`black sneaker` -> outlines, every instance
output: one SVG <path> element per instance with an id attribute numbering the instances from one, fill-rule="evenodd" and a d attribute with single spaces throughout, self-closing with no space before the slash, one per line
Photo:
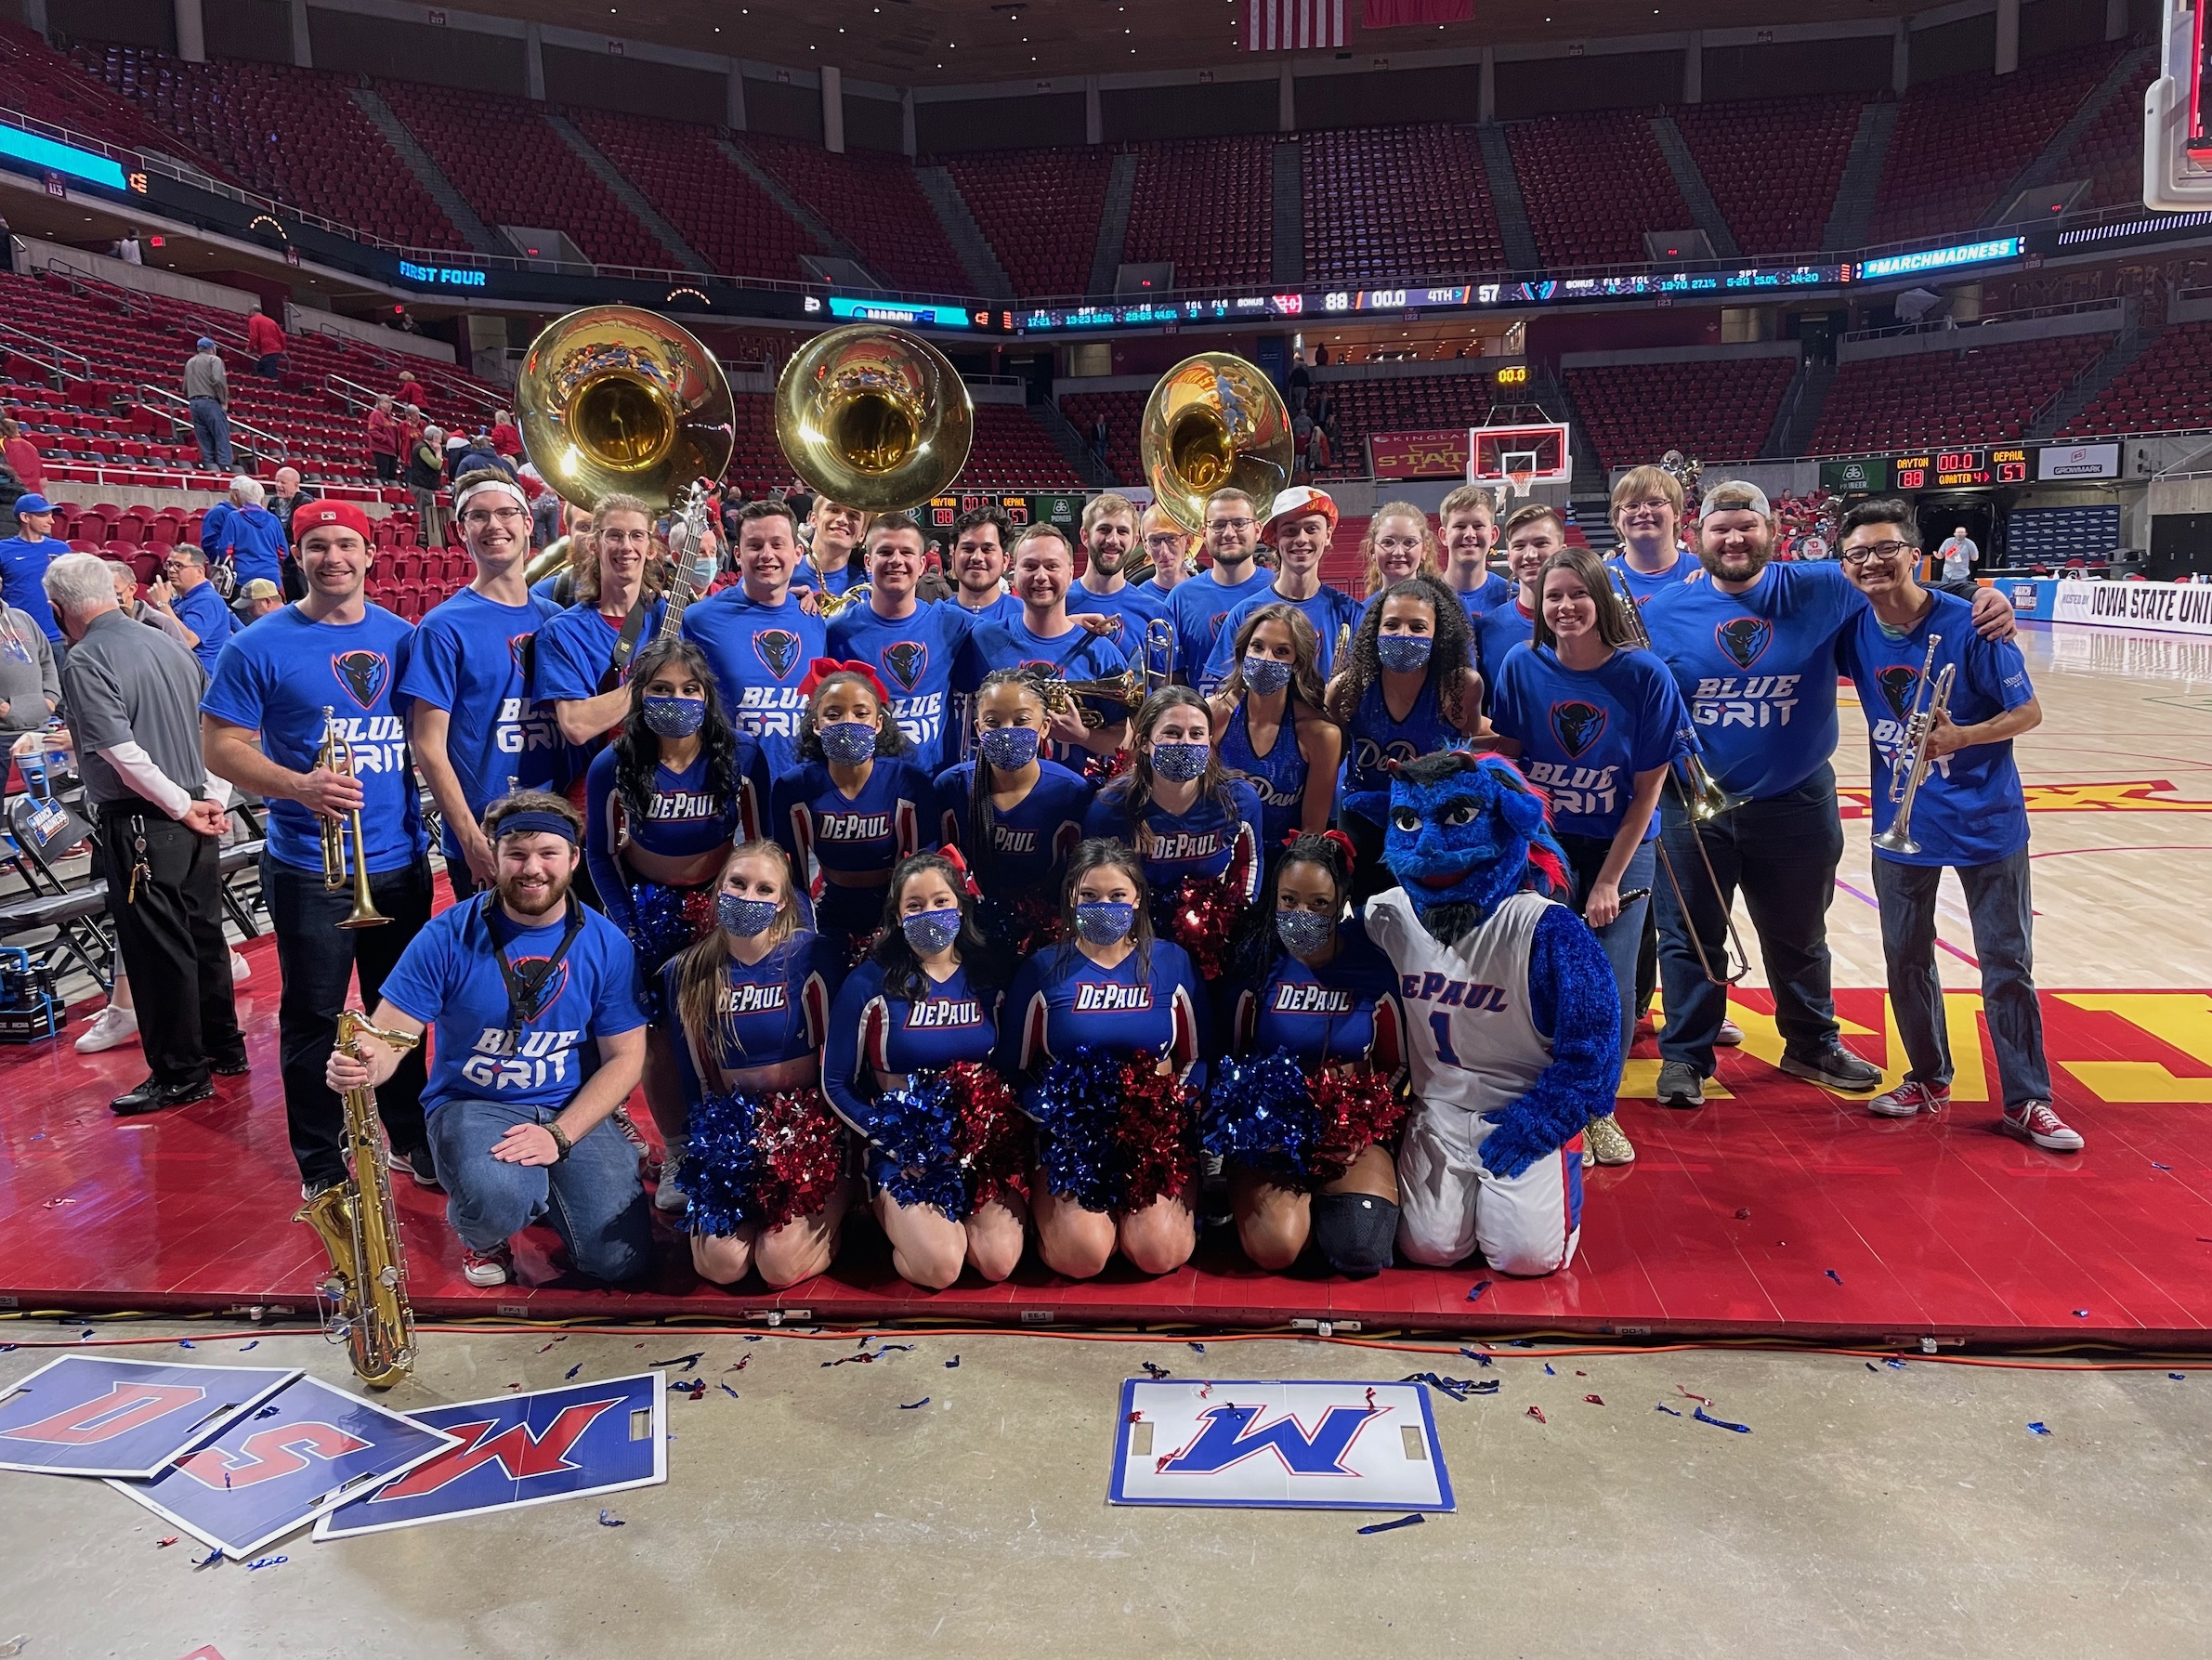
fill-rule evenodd
<path id="1" fill-rule="evenodd" d="M 212 1072 L 220 1077 L 237 1077 L 246 1075 L 251 1069 L 251 1063 L 247 1056 L 242 1053 L 237 1056 L 213 1060 L 210 1064 Z"/>
<path id="2" fill-rule="evenodd" d="M 1839 1091 L 1865 1094 L 1879 1090 L 1883 1076 L 1881 1069 L 1843 1049 L 1839 1043 L 1832 1043 L 1822 1049 L 1805 1053 L 1785 1052 L 1779 1064 L 1781 1071 Z"/>
<path id="3" fill-rule="evenodd" d="M 419 1186 L 434 1190 L 441 1190 L 430 1149 L 425 1144 L 401 1153 L 396 1153 L 395 1157 L 406 1169 L 412 1181 Z"/>
<path id="4" fill-rule="evenodd" d="M 1655 1097 L 1659 1104 L 1675 1109 L 1693 1109 L 1702 1107 L 1705 1102 L 1701 1077 L 1691 1065 L 1677 1060 L 1662 1064 Z"/>
<path id="5" fill-rule="evenodd" d="M 135 1089 L 111 1101 L 111 1111 L 119 1116 L 138 1116 L 209 1099 L 214 1093 L 212 1083 L 205 1079 L 188 1084 L 164 1085 L 150 1077 Z"/>

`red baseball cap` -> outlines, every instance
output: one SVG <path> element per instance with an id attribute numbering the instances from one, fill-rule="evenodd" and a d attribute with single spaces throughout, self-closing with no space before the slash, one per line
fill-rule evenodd
<path id="1" fill-rule="evenodd" d="M 370 520 L 364 510 L 357 504 L 347 502 L 318 500 L 302 503 L 294 513 L 292 518 L 293 538 L 295 545 L 300 542 L 307 530 L 320 526 L 337 525 L 355 530 L 365 542 L 372 541 L 373 535 Z"/>

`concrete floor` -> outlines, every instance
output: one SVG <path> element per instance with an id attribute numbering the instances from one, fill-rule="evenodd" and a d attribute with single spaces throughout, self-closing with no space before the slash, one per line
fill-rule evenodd
<path id="1" fill-rule="evenodd" d="M 1499 1395 L 1435 1405 L 1459 1511 L 1366 1538 L 1360 1513 L 1113 1510 L 1105 1499 L 1119 1381 L 1148 1359 L 1182 1377 L 1395 1379 L 1420 1368 L 1467 1377 L 1474 1361 L 1275 1340 L 1144 1344 L 1009 1336 L 911 1339 L 916 1351 L 825 1370 L 854 1339 L 701 1337 L 663 1329 L 643 1337 L 505 1334 L 425 1333 L 418 1376 L 386 1399 L 401 1408 L 552 1385 L 581 1362 L 586 1380 L 703 1347 L 704 1400 L 671 1397 L 670 1482 L 605 1500 L 628 1525 L 604 1529 L 592 1498 L 336 1543 L 283 1542 L 284 1566 L 193 1568 L 191 1545 L 157 1549 L 164 1525 L 95 1483 L 0 1472 L 0 1652 L 39 1660 L 173 1660 L 210 1644 L 227 1660 L 685 1655 L 1286 1655 L 1477 1652 L 1486 1656 L 2010 1655 L 2052 1647 L 2077 1660 L 2205 1655 L 2212 1645 L 2212 1484 L 2206 1467 L 2212 1371 L 2035 1373 L 1919 1363 L 1870 1372 L 1860 1358 L 1721 1352 L 1566 1357 L 1523 1350 L 1498 1361 Z M 311 1336 L 256 1350 L 344 1384 L 343 1359 Z M 1744 1436 L 1655 1411 L 1680 1385 L 1754 1431 Z M 191 1358 L 220 1364 L 238 1348 L 181 1324 L 108 1328 L 200 1336 Z M 51 1352 L 0 1353 L 0 1382 L 22 1377 Z M 0 1341 L 47 1335 L 45 1323 L 0 1326 Z"/>

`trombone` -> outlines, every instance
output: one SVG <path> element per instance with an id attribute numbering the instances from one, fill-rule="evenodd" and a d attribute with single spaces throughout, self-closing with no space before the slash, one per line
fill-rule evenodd
<path id="1" fill-rule="evenodd" d="M 1873 838 L 1872 845 L 1880 851 L 1909 857 L 1919 853 L 1921 847 L 1909 832 L 1917 796 L 1932 762 L 1928 744 L 1936 724 L 1946 715 L 1955 681 L 1956 664 L 1945 664 L 1930 690 L 1929 675 L 1943 636 L 1931 634 L 1917 686 L 1914 704 L 1905 720 L 1903 739 L 1891 773 L 1887 797 L 1898 808 L 1889 829 Z"/>
<path id="2" fill-rule="evenodd" d="M 1147 670 L 1143 664 L 1128 668 L 1119 675 L 1098 679 L 1071 681 L 1057 676 L 1039 677 L 1034 683 L 1050 713 L 1056 716 L 1074 711 L 1087 730 L 1097 730 L 1106 723 L 1098 712 L 1078 700 L 1089 699 L 1116 703 L 1132 710 L 1141 706 L 1149 695 Z"/>
<path id="3" fill-rule="evenodd" d="M 1751 964 L 1737 928 L 1733 908 L 1698 829 L 1741 804 L 1710 777 L 1698 756 L 1692 752 L 1668 769 L 1668 777 L 1686 814 L 1708 884 L 1725 921 L 1729 945 L 1721 952 L 1724 974 L 1716 974 L 1697 929 L 1691 922 L 1686 895 L 1662 837 L 1656 847 L 1657 859 L 1683 917 L 1685 928 L 1705 977 L 1715 986 L 1734 986 L 1748 974 Z M 1618 569 L 1608 567 L 1613 596 L 1622 615 L 1622 630 L 1635 649 L 1650 650 L 1650 639 L 1635 600 Z"/>
<path id="4" fill-rule="evenodd" d="M 1177 644 L 1174 626 L 1163 618 L 1153 618 L 1146 621 L 1144 633 L 1142 667 L 1147 694 L 1172 683 Z"/>
<path id="5" fill-rule="evenodd" d="M 352 911 L 336 925 L 341 929 L 358 930 L 386 923 L 390 920 L 373 906 L 366 863 L 365 838 L 361 811 L 357 806 L 346 819 L 323 818 L 320 820 L 325 891 L 337 893 L 350 884 L 353 891 Z M 315 767 L 347 778 L 359 777 L 351 741 L 339 736 L 334 722 L 334 706 L 324 706 L 325 733 L 315 757 Z M 347 841 L 349 830 L 351 840 L 349 878 Z"/>

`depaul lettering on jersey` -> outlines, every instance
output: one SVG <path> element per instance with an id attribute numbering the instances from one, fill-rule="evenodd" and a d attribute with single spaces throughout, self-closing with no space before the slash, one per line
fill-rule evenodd
<path id="1" fill-rule="evenodd" d="M 850 813 L 831 812 L 818 816 L 813 821 L 816 838 L 819 842 L 861 842 L 885 839 L 891 834 L 891 817 L 887 814 Z"/>
<path id="2" fill-rule="evenodd" d="M 1104 982 L 1084 980 L 1076 985 L 1073 1012 L 1077 1013 L 1147 1012 L 1152 1008 L 1152 987 L 1147 983 Z"/>
<path id="3" fill-rule="evenodd" d="M 1423 974 L 1408 974 L 1402 977 L 1401 995 L 1405 1000 L 1433 1002 L 1441 1007 L 1459 1007 L 1473 1013 L 1508 1013 L 1512 1007 L 1506 987 L 1450 978 L 1439 973 L 1432 972 Z"/>
<path id="4" fill-rule="evenodd" d="M 985 1025 L 981 1002 L 974 999 L 930 999 L 910 1003 L 904 1026 L 908 1031 L 957 1029 Z"/>
<path id="5" fill-rule="evenodd" d="M 1316 983 L 1286 981 L 1276 984 L 1270 1011 L 1281 1014 L 1350 1014 L 1356 1005 L 1351 991 Z"/>
<path id="6" fill-rule="evenodd" d="M 718 1013 L 726 1016 L 739 1016 L 782 1011 L 788 1007 L 788 985 L 783 981 L 766 983 L 749 981 L 733 985 L 726 983 L 718 989 L 716 1003 Z"/>

